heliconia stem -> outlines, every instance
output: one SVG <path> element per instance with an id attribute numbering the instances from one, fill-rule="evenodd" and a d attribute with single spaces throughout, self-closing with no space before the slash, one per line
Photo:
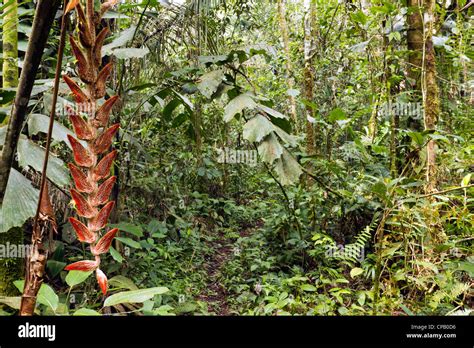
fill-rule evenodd
<path id="1" fill-rule="evenodd" d="M 112 96 L 99 106 L 97 101 L 105 96 L 105 85 L 113 67 L 112 62 L 101 68 L 101 50 L 109 29 L 104 27 L 97 36 L 100 20 L 106 11 L 116 4 L 118 0 L 108 0 L 101 5 L 99 13 L 94 12 L 93 0 L 86 0 L 86 13 L 79 0 L 70 1 L 66 12 L 76 9 L 78 14 L 78 38 L 70 37 L 71 48 L 78 62 L 77 73 L 84 86 L 84 90 L 68 75 L 62 76 L 72 92 L 78 110 L 68 109 L 68 113 L 76 138 L 68 134 L 68 139 L 71 145 L 75 164 L 68 164 L 75 187 L 70 190 L 78 215 L 83 221 L 70 216 L 69 220 L 80 241 L 89 244 L 95 260 L 85 260 L 76 262 L 65 267 L 65 270 L 90 271 L 95 271 L 98 283 L 103 294 L 107 294 L 108 286 L 107 277 L 100 268 L 100 255 L 109 251 L 112 242 L 119 231 L 115 228 L 102 235 L 101 230 L 105 227 L 115 202 L 108 199 L 116 181 L 116 176 L 110 176 L 110 170 L 117 154 L 117 150 L 109 151 L 114 137 L 119 128 L 119 124 L 115 124 L 107 128 L 112 107 L 118 101 L 118 96 Z"/>

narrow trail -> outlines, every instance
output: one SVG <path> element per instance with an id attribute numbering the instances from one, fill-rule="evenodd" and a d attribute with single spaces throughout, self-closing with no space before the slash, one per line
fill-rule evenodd
<path id="1" fill-rule="evenodd" d="M 233 257 L 234 250 L 233 240 L 226 238 L 223 232 L 219 232 L 218 238 L 209 244 L 214 253 L 209 256 L 206 261 L 205 266 L 208 276 L 208 284 L 205 291 L 198 296 L 197 299 L 207 303 L 209 312 L 218 316 L 228 316 L 233 314 L 227 301 L 228 295 L 227 291 L 221 282 L 222 271 L 228 261 Z M 255 226 L 245 228 L 239 232 L 240 237 L 246 237 L 255 231 Z"/>
<path id="2" fill-rule="evenodd" d="M 208 276 L 208 285 L 204 293 L 203 293 L 198 296 L 198 300 L 208 303 L 208 311 L 219 316 L 226 316 L 231 314 L 227 300 L 227 292 L 220 281 L 221 271 L 225 264 L 230 259 L 232 252 L 232 245 L 229 239 L 225 238 L 224 234 L 220 231 L 219 238 L 211 243 L 211 247 L 215 252 L 211 254 L 205 265 Z"/>

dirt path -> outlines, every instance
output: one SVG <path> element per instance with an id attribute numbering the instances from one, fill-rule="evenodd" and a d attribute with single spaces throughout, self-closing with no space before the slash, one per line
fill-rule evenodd
<path id="1" fill-rule="evenodd" d="M 205 291 L 198 296 L 198 300 L 208 303 L 208 311 L 219 316 L 231 315 L 227 301 L 227 293 L 221 282 L 220 284 L 221 271 L 227 261 L 231 257 L 232 251 L 232 246 L 229 240 L 226 239 L 224 235 L 220 232 L 219 239 L 211 243 L 211 248 L 215 251 L 208 259 L 205 265 L 208 276 L 208 285 Z"/>

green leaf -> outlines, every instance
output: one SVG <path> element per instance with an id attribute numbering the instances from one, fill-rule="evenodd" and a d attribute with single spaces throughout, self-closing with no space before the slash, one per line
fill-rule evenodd
<path id="1" fill-rule="evenodd" d="M 37 302 L 41 304 L 46 305 L 54 311 L 58 308 L 59 302 L 59 298 L 51 287 L 47 284 L 43 283 L 40 288 L 37 298 Z M 21 292 L 23 292 L 24 284 L 24 280 L 18 280 L 14 282 L 15 287 Z"/>
<path id="2" fill-rule="evenodd" d="M 38 134 L 40 132 L 47 134 L 48 130 L 49 121 L 49 117 L 41 114 L 31 114 L 28 119 L 28 132 L 30 136 Z M 70 149 L 71 147 L 67 137 L 68 134 L 74 136 L 73 132 L 58 122 L 55 121 L 53 129 L 52 138 L 57 141 L 64 142 Z"/>
<path id="3" fill-rule="evenodd" d="M 48 260 L 47 263 L 47 268 L 53 278 L 57 276 L 64 268 L 67 265 L 65 264 L 67 263 L 54 260 Z"/>
<path id="4" fill-rule="evenodd" d="M 138 237 L 143 237 L 143 229 L 140 225 L 136 225 L 128 222 L 121 222 L 117 224 L 109 224 L 109 226 L 113 228 L 117 228 L 121 231 L 127 232 L 132 234 Z"/>
<path id="5" fill-rule="evenodd" d="M 98 312 L 94 310 L 86 308 L 82 308 L 74 312 L 73 316 L 100 316 L 102 315 Z"/>
<path id="6" fill-rule="evenodd" d="M 114 287 L 119 288 L 131 290 L 138 290 L 138 288 L 131 279 L 128 278 L 124 276 L 118 275 L 119 276 L 115 276 L 109 280 L 109 284 Z"/>
<path id="7" fill-rule="evenodd" d="M 23 168 L 31 167 L 41 174 L 45 155 L 45 149 L 44 149 L 30 140 L 24 137 L 20 137 L 17 150 L 18 156 L 18 164 Z M 47 173 L 47 177 L 53 182 L 60 187 L 68 186 L 70 181 L 69 177 L 69 173 L 65 166 L 64 162 L 60 159 L 52 154 L 49 155 Z"/>
<path id="8" fill-rule="evenodd" d="M 350 276 L 353 278 L 357 277 L 357 276 L 362 274 L 365 271 L 361 268 L 355 267 L 357 268 L 353 268 L 350 272 Z"/>
<path id="9" fill-rule="evenodd" d="M 122 48 L 114 49 L 112 53 L 118 59 L 122 59 L 124 60 L 134 58 L 142 58 L 146 56 L 150 51 L 147 47 L 142 47 L 144 48 Z"/>
<path id="10" fill-rule="evenodd" d="M 308 284 L 305 284 L 301 285 L 300 289 L 304 291 L 310 292 L 314 292 L 318 290 L 317 289 L 314 285 Z"/>
<path id="11" fill-rule="evenodd" d="M 122 263 L 124 259 L 123 258 L 119 252 L 111 246 L 109 250 L 110 253 L 113 259 L 119 263 Z"/>
<path id="12" fill-rule="evenodd" d="M 287 119 L 289 118 L 285 115 L 273 109 L 263 105 L 259 104 L 258 105 L 258 109 L 274 117 L 283 119 Z"/>
<path id="13" fill-rule="evenodd" d="M 465 187 L 468 186 L 471 180 L 472 173 L 470 173 L 465 176 L 464 177 L 461 182 L 461 187 Z"/>
<path id="14" fill-rule="evenodd" d="M 109 55 L 113 53 L 113 49 L 126 45 L 133 37 L 137 28 L 135 27 L 137 26 L 132 26 L 127 29 L 122 31 L 116 35 L 116 37 L 112 42 L 108 44 L 103 46 L 103 55 Z"/>
<path id="15" fill-rule="evenodd" d="M 243 127 L 243 138 L 247 140 L 252 143 L 256 142 L 260 142 L 261 140 L 272 132 L 274 128 L 273 124 L 265 117 L 261 115 L 257 115 L 249 120 Z"/>
<path id="16" fill-rule="evenodd" d="M 253 109 L 257 107 L 257 103 L 254 100 L 249 93 L 245 93 L 236 97 L 229 102 L 226 106 L 224 110 L 224 122 L 230 122 L 236 114 L 241 113 L 245 109 Z"/>
<path id="17" fill-rule="evenodd" d="M 19 310 L 21 305 L 21 296 L 13 297 L 0 296 L 0 303 L 2 303 L 14 309 Z"/>
<path id="18" fill-rule="evenodd" d="M 263 161 L 267 163 L 272 164 L 276 159 L 280 158 L 283 153 L 283 147 L 282 147 L 274 133 L 272 132 L 264 139 L 258 147 L 258 151 Z"/>
<path id="19" fill-rule="evenodd" d="M 38 202 L 39 191 L 32 186 L 30 181 L 12 167 L 10 174 L 4 198 L 3 205 L 0 212 L 0 233 L 9 231 L 13 227 L 21 227 L 27 220 L 35 215 Z"/>
<path id="20" fill-rule="evenodd" d="M 94 271 L 82 271 L 72 270 L 74 271 L 69 271 L 65 279 L 66 283 L 71 287 L 78 285 L 85 281 L 93 272 Z"/>
<path id="21" fill-rule="evenodd" d="M 203 74 L 200 78 L 200 82 L 196 85 L 198 89 L 206 98 L 210 99 L 215 92 L 216 92 L 224 77 L 224 72 L 220 69 Z"/>
<path id="22" fill-rule="evenodd" d="M 336 108 L 330 112 L 328 116 L 328 120 L 331 122 L 337 121 L 344 120 L 347 118 L 343 110 L 339 108 Z"/>
<path id="23" fill-rule="evenodd" d="M 133 248 L 141 248 L 141 244 L 129 238 L 123 237 L 117 237 L 114 239 L 118 240 L 124 244 L 125 244 Z"/>
<path id="24" fill-rule="evenodd" d="M 152 298 L 156 295 L 164 294 L 170 290 L 165 287 L 156 287 L 152 288 L 122 292 L 113 295 L 109 297 L 105 300 L 104 306 L 111 306 L 123 303 L 142 303 Z"/>
<path id="25" fill-rule="evenodd" d="M 285 148 L 282 155 L 277 161 L 275 166 L 275 170 L 278 175 L 280 181 L 282 185 L 290 185 L 297 182 L 302 173 L 301 167 L 299 164 Z"/>

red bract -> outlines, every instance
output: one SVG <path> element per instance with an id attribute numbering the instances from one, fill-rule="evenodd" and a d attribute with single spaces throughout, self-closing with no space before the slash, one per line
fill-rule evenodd
<path id="1" fill-rule="evenodd" d="M 108 28 L 104 28 L 99 32 L 102 14 L 117 2 L 113 0 L 103 3 L 98 14 L 94 9 L 94 1 L 88 0 L 85 12 L 79 1 L 72 1 L 66 11 L 70 11 L 75 8 L 77 12 L 79 39 L 71 37 L 70 44 L 78 64 L 77 68 L 78 76 L 84 85 L 82 89 L 70 76 L 63 76 L 70 89 L 80 111 L 75 112 L 69 107 L 68 114 L 76 136 L 67 135 L 73 151 L 75 164 L 68 164 L 75 186 L 71 192 L 78 215 L 86 219 L 84 223 L 70 216 L 69 220 L 77 235 L 79 241 L 90 244 L 90 250 L 95 257 L 95 261 L 86 260 L 77 262 L 67 266 L 66 270 L 88 271 L 96 270 L 96 277 L 103 294 L 107 294 L 108 284 L 106 275 L 99 269 L 100 261 L 100 255 L 109 251 L 112 242 L 118 232 L 116 228 L 102 235 L 101 231 L 106 225 L 115 203 L 108 200 L 116 180 L 116 176 L 109 177 L 112 165 L 117 155 L 115 150 L 107 153 L 112 145 L 114 136 L 120 127 L 118 123 L 104 130 L 108 122 L 112 107 L 119 98 L 111 95 L 98 109 L 98 100 L 104 97 L 106 93 L 106 82 L 113 69 L 113 62 L 101 68 L 102 57 L 101 50 L 108 33 Z M 82 111 L 83 105 L 88 107 Z M 83 118 L 83 114 L 88 117 Z"/>
<path id="2" fill-rule="evenodd" d="M 95 232 L 105 227 L 111 212 L 113 208 L 115 203 L 114 201 L 110 201 L 103 207 L 97 215 L 97 216 L 90 220 L 89 225 L 89 229 Z"/>
<path id="3" fill-rule="evenodd" d="M 98 266 L 99 265 L 97 261 L 85 260 L 83 261 L 79 261 L 69 265 L 65 267 L 65 270 L 71 271 L 69 270 L 86 271 L 90 271 L 95 270 Z"/>
<path id="4" fill-rule="evenodd" d="M 68 165 L 76 187 L 79 192 L 90 193 L 94 192 L 94 183 L 92 183 L 84 172 L 73 164 L 69 163 Z"/>
<path id="5" fill-rule="evenodd" d="M 82 242 L 90 243 L 94 243 L 96 240 L 96 234 L 90 231 L 83 223 L 76 219 L 70 216 L 69 221 L 70 223 L 74 229 L 78 237 L 78 240 Z"/>
<path id="6" fill-rule="evenodd" d="M 105 204 L 108 200 L 112 190 L 116 181 L 116 176 L 112 176 L 101 184 L 94 195 L 92 195 L 91 202 L 92 206 L 97 206 Z"/>
<path id="7" fill-rule="evenodd" d="M 90 167 L 96 164 L 96 159 L 94 155 L 87 149 L 76 139 L 70 135 L 68 134 L 67 136 L 72 148 L 75 162 L 80 166 L 85 167 Z"/>
<path id="8" fill-rule="evenodd" d="M 116 227 L 108 232 L 97 242 L 96 246 L 90 248 L 93 254 L 94 255 L 99 255 L 108 252 L 112 242 L 116 235 L 119 231 Z"/>
<path id="9" fill-rule="evenodd" d="M 112 108 L 117 101 L 119 97 L 117 96 L 113 96 L 105 101 L 104 103 L 99 109 L 96 114 L 95 119 L 92 123 L 96 122 L 98 127 L 104 127 L 107 125 Z"/>
<path id="10" fill-rule="evenodd" d="M 76 114 L 70 114 L 69 117 L 71 122 L 73 126 L 74 131 L 78 138 L 82 140 L 90 140 L 94 138 L 94 131 L 82 117 Z"/>
<path id="11" fill-rule="evenodd" d="M 105 274 L 98 268 L 96 270 L 96 278 L 103 294 L 106 295 L 108 288 L 108 280 Z"/>

